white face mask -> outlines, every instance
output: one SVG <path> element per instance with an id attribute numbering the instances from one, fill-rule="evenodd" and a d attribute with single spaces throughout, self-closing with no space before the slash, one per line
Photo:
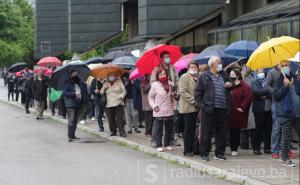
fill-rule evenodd
<path id="1" fill-rule="evenodd" d="M 220 72 L 221 71 L 223 67 L 222 64 L 218 64 L 217 67 L 217 71 Z"/>
<path id="2" fill-rule="evenodd" d="M 167 58 L 164 58 L 165 65 L 166 64 L 170 64 L 171 60 L 168 56 Z"/>
<path id="3" fill-rule="evenodd" d="M 195 70 L 189 70 L 189 72 L 191 75 L 195 75 L 199 73 Z"/>
<path id="4" fill-rule="evenodd" d="M 263 73 L 258 73 L 257 75 L 258 79 L 263 80 L 265 78 L 265 74 Z"/>

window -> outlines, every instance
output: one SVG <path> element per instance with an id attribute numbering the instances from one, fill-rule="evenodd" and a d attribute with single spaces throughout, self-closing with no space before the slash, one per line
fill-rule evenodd
<path id="1" fill-rule="evenodd" d="M 291 23 L 289 22 L 282 22 L 284 23 L 280 23 L 276 24 L 276 36 L 279 37 L 277 36 L 291 35 Z"/>
<path id="2" fill-rule="evenodd" d="M 229 43 L 232 43 L 239 40 L 242 40 L 242 31 L 240 30 L 233 30 L 229 32 Z"/>
<path id="3" fill-rule="evenodd" d="M 298 38 L 300 37 L 299 26 L 300 28 L 300 22 L 298 19 L 297 21 L 293 21 L 292 24 L 292 35 L 293 37 Z"/>
<path id="4" fill-rule="evenodd" d="M 257 28 L 255 27 L 251 28 L 248 28 L 243 30 L 243 40 L 250 40 L 257 41 Z"/>
<path id="5" fill-rule="evenodd" d="M 258 34 L 258 42 L 264 42 L 268 40 L 268 37 L 271 38 L 273 37 L 273 25 L 263 25 L 265 26 L 260 26 L 257 28 Z"/>
<path id="6" fill-rule="evenodd" d="M 227 45 L 228 43 L 228 32 L 221 32 L 216 34 L 217 36 L 216 44 L 220 44 Z"/>
<path id="7" fill-rule="evenodd" d="M 208 34 L 207 38 L 208 36 L 207 40 L 208 38 L 208 45 L 215 45 L 216 43 L 216 34 L 214 33 L 209 33 L 211 34 Z"/>

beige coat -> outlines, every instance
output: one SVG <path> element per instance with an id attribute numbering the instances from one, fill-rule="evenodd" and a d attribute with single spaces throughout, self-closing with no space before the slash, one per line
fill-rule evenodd
<path id="1" fill-rule="evenodd" d="M 179 112 L 182 113 L 190 113 L 197 112 L 194 95 L 194 92 L 196 83 L 192 77 L 189 73 L 185 73 L 187 74 L 182 75 L 179 80 L 179 92 L 180 96 L 179 105 Z"/>
<path id="2" fill-rule="evenodd" d="M 103 93 L 106 92 L 107 100 L 106 108 L 107 107 L 115 107 L 120 105 L 124 105 L 124 99 L 126 95 L 126 90 L 123 83 L 120 79 L 117 79 L 112 85 L 106 81 L 102 88 L 100 92 L 101 94 L 105 94 Z M 108 84 L 109 87 L 105 92 L 104 88 L 105 84 Z"/>

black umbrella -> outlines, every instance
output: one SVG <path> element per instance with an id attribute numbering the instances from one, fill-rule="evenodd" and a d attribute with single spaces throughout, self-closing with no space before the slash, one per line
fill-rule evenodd
<path id="1" fill-rule="evenodd" d="M 23 62 L 19 63 L 14 64 L 8 68 L 8 72 L 13 73 L 19 72 L 20 71 L 26 68 L 27 66 L 27 64 Z"/>
<path id="2" fill-rule="evenodd" d="M 103 59 L 103 57 L 99 56 L 95 57 L 93 57 L 88 59 L 83 63 L 87 64 L 85 65 L 94 64 L 102 63 Z"/>
<path id="3" fill-rule="evenodd" d="M 90 72 L 90 70 L 87 66 L 86 64 L 80 63 L 73 63 L 75 64 L 70 64 L 57 68 L 52 75 L 50 81 L 50 86 L 56 90 L 63 90 L 64 85 L 69 78 L 70 73 L 73 69 L 74 70 L 78 71 L 78 74 L 80 78 L 83 82 L 85 82 L 89 76 Z"/>
<path id="4" fill-rule="evenodd" d="M 135 68 L 136 66 L 136 64 L 137 58 L 132 56 L 122 56 L 124 57 L 120 57 L 113 60 L 112 63 L 113 64 L 117 65 L 122 68 L 127 69 Z"/>
<path id="5" fill-rule="evenodd" d="M 103 58 L 104 61 L 106 61 L 110 62 L 115 59 L 120 57 L 127 56 L 134 56 L 130 53 L 125 51 L 119 50 L 115 50 L 117 51 L 112 51 L 107 53 Z"/>

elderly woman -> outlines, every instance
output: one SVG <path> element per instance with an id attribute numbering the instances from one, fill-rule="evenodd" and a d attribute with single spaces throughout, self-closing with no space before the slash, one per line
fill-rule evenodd
<path id="1" fill-rule="evenodd" d="M 184 130 L 184 152 L 183 152 L 185 156 L 192 157 L 193 155 L 193 149 L 196 130 L 196 126 L 197 112 L 194 94 L 195 85 L 198 78 L 199 70 L 198 65 L 197 63 L 193 61 L 189 63 L 188 68 L 188 72 L 181 76 L 179 82 L 179 91 L 180 95 L 179 106 L 179 111 L 184 117 L 184 123 L 185 121 Z"/>
<path id="2" fill-rule="evenodd" d="M 174 150 L 170 146 L 171 139 L 173 126 L 173 117 L 174 113 L 173 108 L 173 97 L 171 92 L 171 88 L 165 68 L 160 67 L 156 72 L 156 81 L 152 85 L 148 97 L 149 103 L 153 110 L 153 116 L 155 119 L 153 125 L 153 129 L 155 133 L 155 136 L 157 151 L 161 152 L 165 151 L 162 144 L 163 124 L 165 128 L 164 140 L 164 144 L 165 150 L 169 151 Z"/>
<path id="3" fill-rule="evenodd" d="M 120 135 L 120 136 L 125 137 L 126 137 L 125 129 L 124 128 L 125 122 L 123 118 L 124 118 L 124 99 L 126 95 L 126 90 L 121 80 L 113 75 L 110 75 L 107 80 L 108 81 L 104 82 L 103 86 L 100 92 L 102 96 L 106 96 L 106 107 L 105 111 L 108 118 L 110 132 L 111 132 L 110 136 L 116 136 L 117 131 L 117 127 Z"/>
<path id="4" fill-rule="evenodd" d="M 237 151 L 240 144 L 240 133 L 241 129 L 246 128 L 247 128 L 248 121 L 249 111 L 252 101 L 252 96 L 253 96 L 251 88 L 242 80 L 242 75 L 240 71 L 236 69 L 233 69 L 230 73 L 230 79 L 234 85 L 234 86 L 231 92 L 232 99 L 231 110 L 229 117 L 228 124 L 228 126 L 230 130 L 230 147 L 232 152 L 232 156 L 234 156 L 238 155 Z"/>

